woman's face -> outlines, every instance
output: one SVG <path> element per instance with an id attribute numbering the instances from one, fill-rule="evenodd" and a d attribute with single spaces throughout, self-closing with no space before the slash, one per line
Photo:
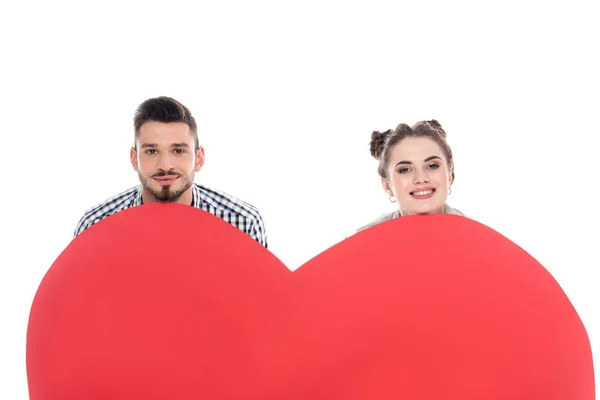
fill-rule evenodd
<path id="1" fill-rule="evenodd" d="M 387 179 L 382 179 L 383 186 L 387 193 L 395 197 L 402 215 L 443 213 L 444 208 L 449 192 L 451 181 L 451 173 L 448 169 L 447 160 L 441 147 L 432 139 L 425 137 L 409 137 L 402 140 L 391 149 L 387 173 Z"/>

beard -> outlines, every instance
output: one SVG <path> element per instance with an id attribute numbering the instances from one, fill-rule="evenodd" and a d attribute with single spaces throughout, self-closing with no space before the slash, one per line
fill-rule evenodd
<path id="1" fill-rule="evenodd" d="M 178 175 L 182 185 L 178 190 L 173 190 L 170 185 L 163 185 L 159 191 L 158 191 L 152 187 L 149 180 L 153 178 L 147 179 L 138 172 L 139 179 L 144 189 L 158 202 L 176 202 L 192 185 L 192 181 L 187 176 L 178 174 L 171 171 L 167 173 L 162 173 L 154 174 L 153 177 L 157 176 Z"/>

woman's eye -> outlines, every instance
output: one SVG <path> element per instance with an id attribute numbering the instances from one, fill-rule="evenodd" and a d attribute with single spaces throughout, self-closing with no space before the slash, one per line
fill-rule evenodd
<path id="1" fill-rule="evenodd" d="M 429 165 L 430 170 L 431 169 L 435 169 L 434 170 L 440 167 L 439 166 L 438 164 L 433 164 Z"/>
<path id="2" fill-rule="evenodd" d="M 405 174 L 409 172 L 409 169 L 407 168 L 402 168 L 397 171 L 401 174 Z"/>

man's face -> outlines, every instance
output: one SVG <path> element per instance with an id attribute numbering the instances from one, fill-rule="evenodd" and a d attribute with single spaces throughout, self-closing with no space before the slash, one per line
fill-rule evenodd
<path id="1" fill-rule="evenodd" d="M 177 122 L 167 123 L 148 121 L 141 126 L 136 140 L 135 147 L 131 149 L 130 155 L 132 166 L 137 172 L 146 195 L 150 195 L 151 201 L 176 202 L 189 190 L 194 181 L 195 172 L 200 170 L 204 162 L 204 153 L 202 147 L 195 151 L 194 137 L 186 123 Z"/>

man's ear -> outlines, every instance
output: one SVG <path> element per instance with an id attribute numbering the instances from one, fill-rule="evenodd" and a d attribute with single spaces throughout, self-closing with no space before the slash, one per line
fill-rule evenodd
<path id="1" fill-rule="evenodd" d="M 196 160 L 195 171 L 198 172 L 199 172 L 202 167 L 203 166 L 205 161 L 205 157 L 204 150 L 202 146 L 200 146 L 196 152 Z"/>
<path id="2" fill-rule="evenodd" d="M 133 168 L 137 173 L 139 167 L 139 165 L 138 167 L 137 152 L 135 148 L 136 147 L 131 147 L 130 152 L 130 161 Z"/>

